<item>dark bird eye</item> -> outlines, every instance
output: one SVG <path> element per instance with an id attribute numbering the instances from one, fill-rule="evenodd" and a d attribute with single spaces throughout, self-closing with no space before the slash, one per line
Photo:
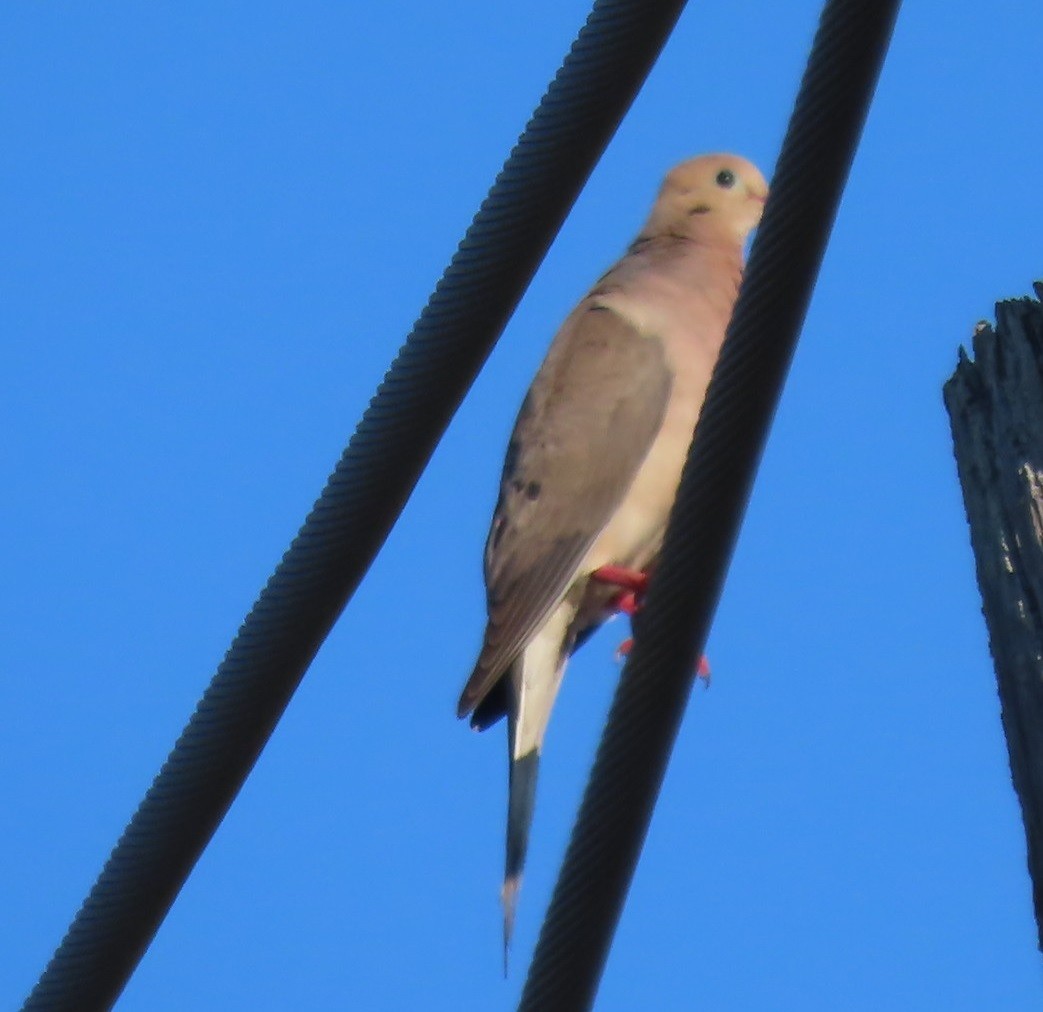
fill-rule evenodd
<path id="1" fill-rule="evenodd" d="M 717 175 L 715 180 L 718 186 L 728 189 L 735 185 L 736 179 L 735 173 L 729 169 L 722 169 Z"/>

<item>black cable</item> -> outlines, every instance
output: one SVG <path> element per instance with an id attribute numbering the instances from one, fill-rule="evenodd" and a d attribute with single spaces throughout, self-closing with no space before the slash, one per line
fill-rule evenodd
<path id="1" fill-rule="evenodd" d="M 689 695 L 696 661 L 706 638 L 769 427 L 796 342 L 896 17 L 899 0 L 833 0 L 826 4 L 777 167 L 763 221 L 756 238 L 729 333 L 703 409 L 657 569 L 636 626 L 634 647 L 626 664 L 528 974 L 518 1009 L 545 1012 L 576 1012 L 591 1006 Z"/>
<path id="2" fill-rule="evenodd" d="M 598 0 L 556 77 L 501 172 L 413 330 L 384 379 L 321 496 L 240 629 L 215 676 L 24 1007 L 28 1009 L 96 1010 L 109 1007 L 118 997 L 192 869 L 245 780 L 315 654 L 385 540 L 448 423 L 514 309 L 581 188 L 638 91 L 684 6 L 683 0 Z"/>

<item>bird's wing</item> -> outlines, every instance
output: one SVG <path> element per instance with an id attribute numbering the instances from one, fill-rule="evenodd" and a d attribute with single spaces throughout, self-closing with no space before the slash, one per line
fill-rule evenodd
<path id="1" fill-rule="evenodd" d="M 524 402 L 508 448 L 499 497 L 486 547 L 485 563 L 489 618 L 482 653 L 460 699 L 459 714 L 466 715 L 481 701 L 567 592 L 581 561 L 622 500 L 662 423 L 673 381 L 661 340 L 642 333 L 614 310 L 587 301 L 579 306 L 560 331 Z"/>

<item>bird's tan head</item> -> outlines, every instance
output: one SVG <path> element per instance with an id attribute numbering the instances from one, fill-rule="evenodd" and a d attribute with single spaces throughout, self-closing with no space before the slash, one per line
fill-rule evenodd
<path id="1" fill-rule="evenodd" d="M 673 168 L 666 176 L 649 218 L 641 232 L 641 238 L 671 235 L 683 238 L 699 238 L 710 236 L 741 242 L 760 221 L 768 191 L 768 185 L 760 171 L 751 162 L 737 155 L 711 154 L 685 161 Z"/>

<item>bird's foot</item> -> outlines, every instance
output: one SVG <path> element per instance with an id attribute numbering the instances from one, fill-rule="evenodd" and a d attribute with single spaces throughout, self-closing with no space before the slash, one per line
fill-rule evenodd
<path id="1" fill-rule="evenodd" d="M 631 617 L 639 611 L 643 604 L 643 599 L 648 586 L 649 578 L 648 573 L 617 566 L 603 566 L 591 573 L 591 579 L 618 587 L 621 591 L 610 601 L 609 606 L 613 612 L 621 612 Z M 710 684 L 711 674 L 709 663 L 705 657 L 700 657 L 695 672 L 696 677 L 704 679 L 707 688 Z M 621 660 L 628 655 L 633 645 L 633 638 L 627 638 L 617 649 L 616 654 L 617 660 Z"/>

